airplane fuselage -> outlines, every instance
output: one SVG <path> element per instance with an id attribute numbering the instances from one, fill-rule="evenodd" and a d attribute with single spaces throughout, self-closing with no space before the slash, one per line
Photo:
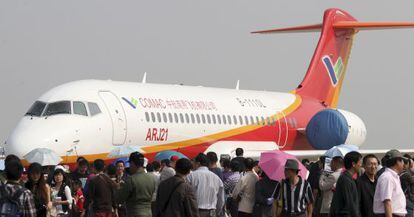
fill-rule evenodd
<path id="1" fill-rule="evenodd" d="M 65 163 L 73 163 L 79 154 L 91 159 L 101 158 L 108 159 L 108 154 L 114 147 L 125 144 L 140 146 L 150 158 L 161 150 L 177 150 L 193 158 L 197 153 L 209 150 L 231 155 L 237 147 L 242 147 L 253 152 L 274 149 L 292 150 L 297 149 L 312 149 L 298 129 L 303 129 L 314 114 L 326 107 L 320 103 L 306 99 L 294 93 L 285 93 L 185 86 L 90 80 L 67 83 L 52 89 L 39 98 L 36 103 L 44 105 L 35 107 L 37 113 L 32 115 L 31 109 L 21 120 L 7 141 L 6 152 L 23 156 L 33 149 L 42 147 L 54 150 L 63 158 Z"/>

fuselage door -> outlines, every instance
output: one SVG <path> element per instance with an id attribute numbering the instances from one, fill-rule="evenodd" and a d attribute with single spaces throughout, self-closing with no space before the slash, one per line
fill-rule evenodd
<path id="1" fill-rule="evenodd" d="M 113 145 L 120 145 L 124 144 L 126 139 L 127 133 L 127 128 L 126 117 L 125 112 L 117 96 L 113 93 L 109 91 L 101 91 L 100 90 L 99 95 L 101 97 L 104 102 L 111 120 L 112 124 L 112 129 L 113 134 L 112 139 Z"/>
<path id="2" fill-rule="evenodd" d="M 283 149 L 286 146 L 288 138 L 288 129 L 287 120 L 285 115 L 282 110 L 277 113 L 277 120 L 275 124 L 277 132 L 277 137 L 276 142 L 279 148 L 279 149 Z"/>

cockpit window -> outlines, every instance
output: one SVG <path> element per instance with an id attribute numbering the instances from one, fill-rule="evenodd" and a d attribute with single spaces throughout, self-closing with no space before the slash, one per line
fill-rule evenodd
<path id="1" fill-rule="evenodd" d="M 48 105 L 45 112 L 44 116 L 49 116 L 59 114 L 71 114 L 71 105 L 70 101 L 58 101 L 60 102 L 56 102 L 48 104 Z"/>
<path id="2" fill-rule="evenodd" d="M 88 102 L 89 111 L 91 116 L 97 115 L 97 114 L 101 113 L 101 111 L 99 107 L 96 103 Z"/>
<path id="3" fill-rule="evenodd" d="M 41 116 L 46 105 L 46 103 L 40 101 L 36 101 L 31 107 L 25 115 L 32 116 L 37 116 L 37 117 Z"/>
<path id="4" fill-rule="evenodd" d="M 84 103 L 83 102 L 75 101 L 74 100 L 73 105 L 74 114 L 86 116 L 88 116 L 87 113 L 86 107 Z"/>

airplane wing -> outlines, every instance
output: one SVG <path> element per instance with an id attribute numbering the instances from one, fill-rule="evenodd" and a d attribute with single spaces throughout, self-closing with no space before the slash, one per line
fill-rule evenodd
<path id="1" fill-rule="evenodd" d="M 325 155 L 323 154 L 327 151 L 325 150 L 293 150 L 289 151 L 284 151 L 287 153 L 295 156 L 299 159 L 307 158 L 312 159 L 316 159 L 320 156 Z M 361 149 L 357 151 L 363 155 L 371 154 L 375 154 L 378 158 L 382 158 L 389 149 Z M 403 154 L 407 153 L 411 155 L 413 155 L 414 153 L 414 149 L 397 149 Z"/>
<path id="2" fill-rule="evenodd" d="M 211 145 L 205 152 L 206 153 L 210 151 L 216 152 L 221 158 L 231 158 L 235 157 L 235 152 L 236 148 L 244 148 L 244 157 L 249 157 L 254 159 L 258 161 L 262 152 L 263 152 L 277 149 L 278 145 L 274 142 L 252 141 L 220 141 Z M 287 153 L 295 156 L 299 159 L 303 159 L 306 158 L 310 160 L 317 160 L 321 156 L 325 154 L 326 150 L 282 150 Z M 389 149 L 360 149 L 357 151 L 364 155 L 371 154 L 375 154 L 378 158 L 382 158 Z M 414 154 L 414 149 L 398 149 L 402 154 L 408 153 L 412 155 Z M 305 133 L 305 129 L 298 129 L 298 132 Z"/>

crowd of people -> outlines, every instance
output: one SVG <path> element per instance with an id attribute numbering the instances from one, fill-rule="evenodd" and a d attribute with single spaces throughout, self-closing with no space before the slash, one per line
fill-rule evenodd
<path id="1" fill-rule="evenodd" d="M 191 217 L 220 217 L 229 216 L 233 217 L 322 216 L 342 216 L 359 217 L 382 216 L 414 216 L 414 190 L 413 161 L 410 155 L 391 150 L 380 160 L 374 155 L 370 154 L 363 156 L 355 151 L 347 153 L 344 157 L 338 156 L 328 159 L 322 155 L 317 162 L 301 161 L 309 171 L 308 177 L 300 177 L 300 163 L 295 159 L 288 159 L 284 166 L 284 180 L 272 180 L 267 173 L 260 169 L 258 161 L 243 157 L 243 149 L 238 148 L 234 159 L 223 158 L 219 160 L 216 153 L 199 154 L 192 160 L 172 156 L 168 159 L 148 163 L 144 155 L 138 152 L 131 153 L 127 162 L 120 160 L 108 165 L 101 159 L 94 160 L 91 164 L 83 157 L 78 158 L 75 169 L 71 171 L 61 165 L 46 167 L 34 162 L 25 171 L 19 158 L 13 155 L 8 155 L 5 160 L 5 169 L 0 175 L 0 216 L 46 216 L 109 217 L 113 216 L 172 217 L 186 216 Z"/>

